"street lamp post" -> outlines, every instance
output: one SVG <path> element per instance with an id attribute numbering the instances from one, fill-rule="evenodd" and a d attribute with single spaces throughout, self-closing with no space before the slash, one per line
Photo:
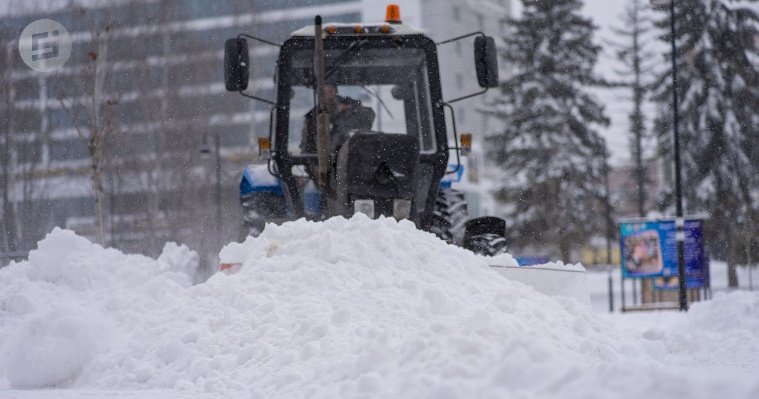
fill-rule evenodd
<path id="1" fill-rule="evenodd" d="M 681 161 L 680 156 L 679 133 L 679 118 L 677 84 L 676 45 L 675 12 L 674 0 L 651 0 L 651 4 L 656 7 L 661 7 L 669 5 L 670 15 L 672 77 L 673 117 L 673 135 L 675 178 L 676 206 L 676 233 L 678 260 L 678 277 L 679 299 L 679 307 L 681 311 L 687 311 L 688 305 L 686 286 L 685 259 L 684 251 L 685 237 L 682 198 Z"/>
<path id="2" fill-rule="evenodd" d="M 611 248 L 612 244 L 612 238 L 614 234 L 613 230 L 612 209 L 610 199 L 609 174 L 609 166 L 607 149 L 605 140 L 601 138 L 599 147 L 594 150 L 594 155 L 601 157 L 602 161 L 603 161 L 602 168 L 604 191 L 602 198 L 604 209 L 604 216 L 606 227 L 606 262 L 609 266 L 612 262 Z"/>
<path id="3" fill-rule="evenodd" d="M 609 176 L 609 166 L 605 139 L 602 143 L 602 155 L 604 164 L 603 167 L 604 181 L 605 191 L 604 202 L 606 225 L 606 259 L 607 265 L 612 265 L 612 260 L 611 245 L 613 234 L 612 211 L 610 199 Z"/>
<path id="4" fill-rule="evenodd" d="M 222 193 L 221 186 L 221 165 L 220 142 L 220 136 L 217 130 L 213 135 L 214 154 L 215 186 L 215 210 L 216 212 L 215 219 L 216 238 L 219 245 L 223 245 L 222 234 L 222 212 L 221 197 Z M 203 155 L 208 155 L 211 151 L 204 136 L 203 144 L 201 144 L 200 153 Z"/>
<path id="5" fill-rule="evenodd" d="M 220 142 L 220 135 L 217 129 L 214 134 L 215 158 L 215 196 L 216 218 L 216 232 L 217 240 L 220 246 L 223 245 L 222 232 L 222 208 L 221 199 L 222 195 L 221 184 L 221 165 Z"/>

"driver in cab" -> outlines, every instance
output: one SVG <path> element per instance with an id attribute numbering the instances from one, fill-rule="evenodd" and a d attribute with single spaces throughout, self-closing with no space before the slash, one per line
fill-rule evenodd
<path id="1" fill-rule="evenodd" d="M 336 154 L 342 144 L 356 131 L 366 131 L 370 130 L 375 118 L 375 112 L 371 108 L 363 106 L 361 102 L 352 98 L 339 96 L 335 84 L 325 83 L 324 88 L 327 112 L 329 112 L 331 145 L 332 155 Z M 317 154 L 316 141 L 317 134 L 315 123 L 316 107 L 312 109 L 304 115 L 305 120 L 300 144 L 301 154 Z"/>

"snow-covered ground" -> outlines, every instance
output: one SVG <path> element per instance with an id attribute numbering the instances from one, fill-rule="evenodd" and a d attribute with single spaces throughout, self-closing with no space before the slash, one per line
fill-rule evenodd
<path id="1" fill-rule="evenodd" d="M 528 286 L 505 278 L 487 265 L 512 262 L 508 256 L 492 260 L 446 244 L 406 223 L 388 219 L 372 221 L 360 215 L 349 220 L 338 218 L 322 223 L 300 221 L 267 228 L 260 237 L 226 247 L 221 256 L 245 261 L 238 274 L 216 274 L 203 284 L 191 285 L 198 256 L 187 248 L 168 243 L 158 260 L 104 249 L 66 230 L 52 231 L 26 261 L 0 269 L 0 398 L 172 397 L 290 398 L 294 397 L 523 398 L 759 398 L 759 294 L 745 292 L 717 293 L 712 301 L 694 304 L 688 313 L 609 314 L 573 300 L 541 294 Z M 597 275 L 588 275 L 593 288 Z"/>

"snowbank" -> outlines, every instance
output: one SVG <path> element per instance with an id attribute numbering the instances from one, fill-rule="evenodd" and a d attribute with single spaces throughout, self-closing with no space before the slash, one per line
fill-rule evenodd
<path id="1" fill-rule="evenodd" d="M 134 335 L 129 321 L 139 319 L 144 308 L 149 309 L 158 304 L 162 296 L 189 288 L 198 266 L 198 254 L 184 246 L 168 242 L 158 260 L 136 255 L 126 255 L 114 249 L 105 249 L 69 231 L 56 228 L 30 252 L 28 261 L 14 264 L 0 270 L 0 365 L 9 386 L 16 388 L 62 387 L 71 385 L 104 354 L 109 352 L 115 344 L 126 344 Z"/>
<path id="2" fill-rule="evenodd" d="M 373 221 L 360 215 L 348 220 L 336 218 L 320 223 L 302 221 L 267 227 L 261 236 L 227 246 L 219 256 L 244 263 L 235 275 L 216 274 L 203 284 L 190 285 L 198 256 L 185 248 L 168 245 L 157 260 L 101 248 L 67 231 L 55 230 L 44 239 L 28 260 L 0 270 L 0 389 L 54 387 L 84 390 L 170 389 L 176 392 L 245 398 L 336 397 L 481 398 L 512 397 L 602 398 L 639 397 L 759 397 L 759 296 L 742 293 L 718 297 L 708 303 L 696 304 L 688 315 L 670 314 L 650 325 L 641 317 L 618 319 L 593 313 L 588 306 L 566 298 L 546 296 L 525 285 L 502 277 L 488 266 L 490 260 L 444 243 L 407 222 L 384 219 Z"/>

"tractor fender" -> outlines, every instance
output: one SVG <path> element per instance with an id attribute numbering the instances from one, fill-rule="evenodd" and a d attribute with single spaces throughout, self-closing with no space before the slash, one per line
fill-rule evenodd
<path id="1" fill-rule="evenodd" d="M 270 174 L 266 165 L 250 165 L 243 170 L 240 186 L 240 202 L 242 209 L 243 229 L 241 233 L 244 237 L 248 235 L 256 236 L 262 232 L 266 223 L 272 222 L 277 223 L 283 221 L 289 212 L 280 179 Z"/>
<path id="2" fill-rule="evenodd" d="M 284 196 L 284 194 L 280 180 L 276 177 L 271 175 L 266 164 L 257 164 L 247 166 L 243 171 L 239 188 L 241 198 L 248 197 L 256 193 L 269 193 L 278 196 Z"/>
<path id="3" fill-rule="evenodd" d="M 477 217 L 466 222 L 465 226 L 464 241 L 473 236 L 485 234 L 494 234 L 503 237 L 505 236 L 505 220 L 497 217 L 489 216 Z"/>
<path id="4" fill-rule="evenodd" d="M 474 218 L 465 223 L 462 245 L 463 247 L 481 255 L 492 256 L 507 252 L 507 242 L 505 238 L 505 220 L 495 217 L 490 216 Z"/>

